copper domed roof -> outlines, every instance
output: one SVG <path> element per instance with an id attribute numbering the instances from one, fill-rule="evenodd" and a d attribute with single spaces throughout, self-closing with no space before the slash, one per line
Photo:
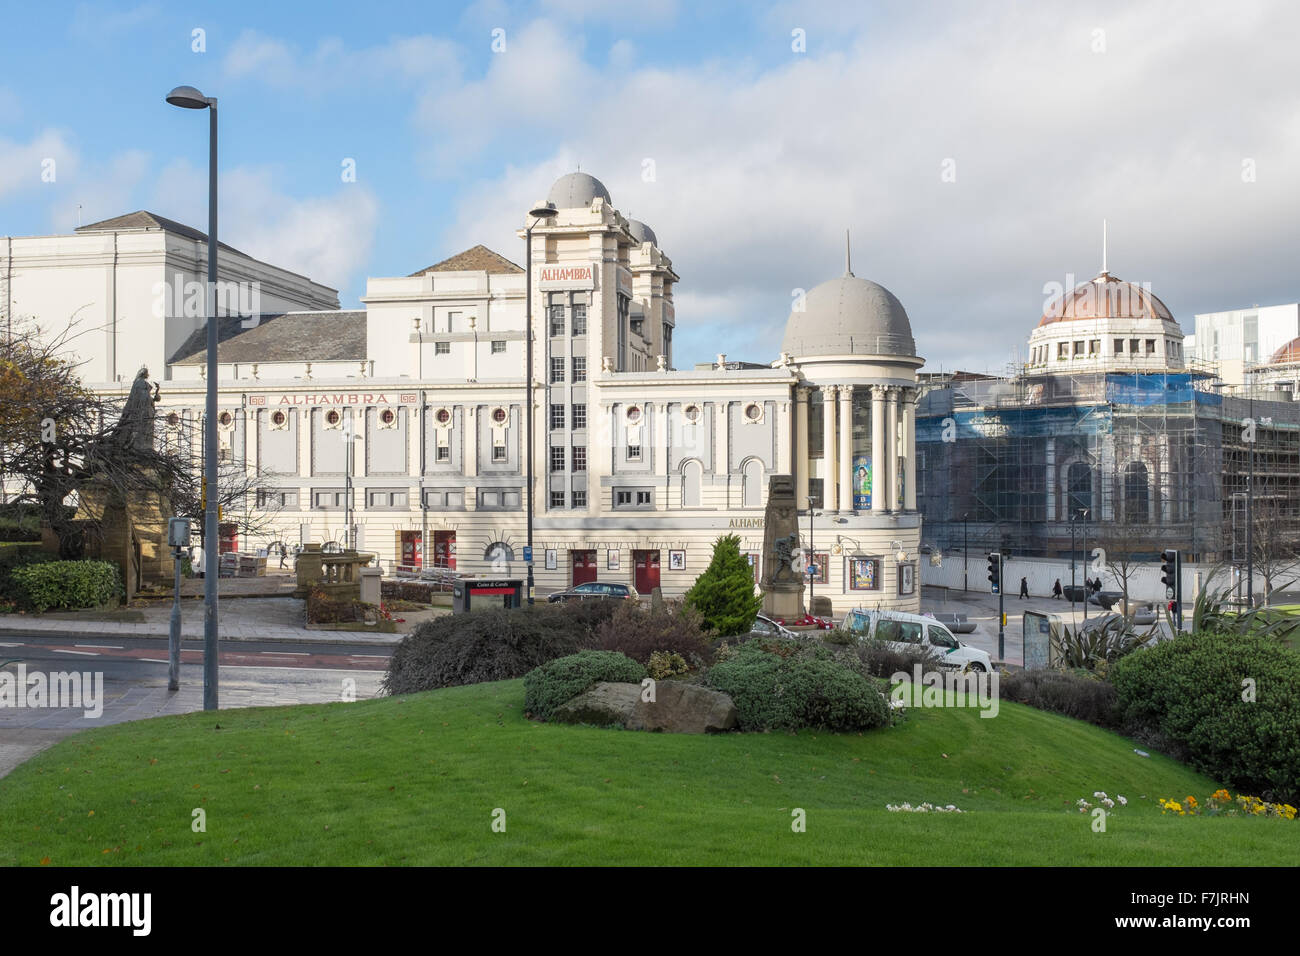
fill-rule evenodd
<path id="1" fill-rule="evenodd" d="M 1296 337 L 1280 348 L 1273 354 L 1268 363 L 1270 365 L 1286 365 L 1300 363 L 1300 337 Z"/>
<path id="2" fill-rule="evenodd" d="M 1172 314 L 1164 304 L 1148 290 L 1136 284 L 1120 280 L 1103 271 L 1095 278 L 1078 286 L 1070 292 L 1051 303 L 1040 320 L 1039 327 L 1063 320 L 1116 318 L 1129 319 L 1156 319 L 1174 322 Z"/>

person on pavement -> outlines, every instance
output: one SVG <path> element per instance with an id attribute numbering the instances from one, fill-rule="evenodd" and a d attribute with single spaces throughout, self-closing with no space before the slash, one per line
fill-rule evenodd
<path id="1" fill-rule="evenodd" d="M 1054 584 L 1052 593 L 1054 599 L 1061 599 L 1063 595 L 1063 590 L 1059 577 Z"/>
<path id="2" fill-rule="evenodd" d="M 1029 597 L 1027 581 L 1027 577 L 1022 577 L 1020 584 L 1020 599 L 1025 599 Z"/>

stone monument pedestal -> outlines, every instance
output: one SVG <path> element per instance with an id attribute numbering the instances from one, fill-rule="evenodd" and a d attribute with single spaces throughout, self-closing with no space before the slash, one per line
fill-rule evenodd
<path id="1" fill-rule="evenodd" d="M 793 478 L 788 475 L 774 475 L 770 477 L 768 498 L 764 521 L 764 569 L 761 584 L 763 613 L 770 617 L 782 620 L 795 620 L 802 617 L 804 584 L 802 575 L 794 569 L 795 554 L 799 547 L 795 493 Z"/>

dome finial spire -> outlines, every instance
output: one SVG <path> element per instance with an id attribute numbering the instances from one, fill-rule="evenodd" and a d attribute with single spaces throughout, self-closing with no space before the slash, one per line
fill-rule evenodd
<path id="1" fill-rule="evenodd" d="M 851 270 L 851 255 L 850 230 L 846 228 L 845 262 L 845 276 L 850 277 L 854 276 Z"/>
<path id="2" fill-rule="evenodd" d="M 1107 221 L 1104 217 L 1103 222 L 1103 258 L 1101 272 L 1102 275 L 1108 275 L 1107 250 Z"/>

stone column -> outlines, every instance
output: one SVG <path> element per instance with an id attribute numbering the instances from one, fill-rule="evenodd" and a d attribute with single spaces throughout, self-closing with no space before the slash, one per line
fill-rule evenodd
<path id="1" fill-rule="evenodd" d="M 885 386 L 872 385 L 871 387 L 872 401 L 871 407 L 872 419 L 872 512 L 878 514 L 886 511 L 886 478 L 888 471 L 886 459 L 885 424 L 884 404 L 885 394 Z"/>
<path id="2" fill-rule="evenodd" d="M 823 386 L 821 389 L 823 397 L 823 426 L 824 430 L 823 447 L 823 494 L 822 507 L 829 512 L 838 508 L 838 499 L 836 495 L 836 483 L 837 469 L 836 465 L 835 416 L 836 386 Z"/>
<path id="3" fill-rule="evenodd" d="M 910 388 L 904 391 L 904 408 L 903 435 L 905 462 L 904 508 L 911 513 L 917 510 L 915 419 L 917 391 Z"/>
<path id="4" fill-rule="evenodd" d="M 888 460 L 888 483 L 889 493 L 887 510 L 894 511 L 899 509 L 898 460 L 899 388 L 892 386 L 887 389 L 888 395 L 886 432 L 886 456 Z"/>
<path id="5" fill-rule="evenodd" d="M 796 480 L 796 508 L 806 508 L 808 504 L 810 460 L 808 435 L 809 421 L 809 396 L 807 388 L 797 387 L 795 391 L 796 397 L 795 432 L 795 444 L 793 468 Z"/>
<path id="6" fill-rule="evenodd" d="M 840 434 L 838 460 L 839 488 L 839 511 L 851 514 L 854 510 L 852 471 L 853 464 L 852 421 L 852 386 L 845 385 L 838 388 Z"/>

